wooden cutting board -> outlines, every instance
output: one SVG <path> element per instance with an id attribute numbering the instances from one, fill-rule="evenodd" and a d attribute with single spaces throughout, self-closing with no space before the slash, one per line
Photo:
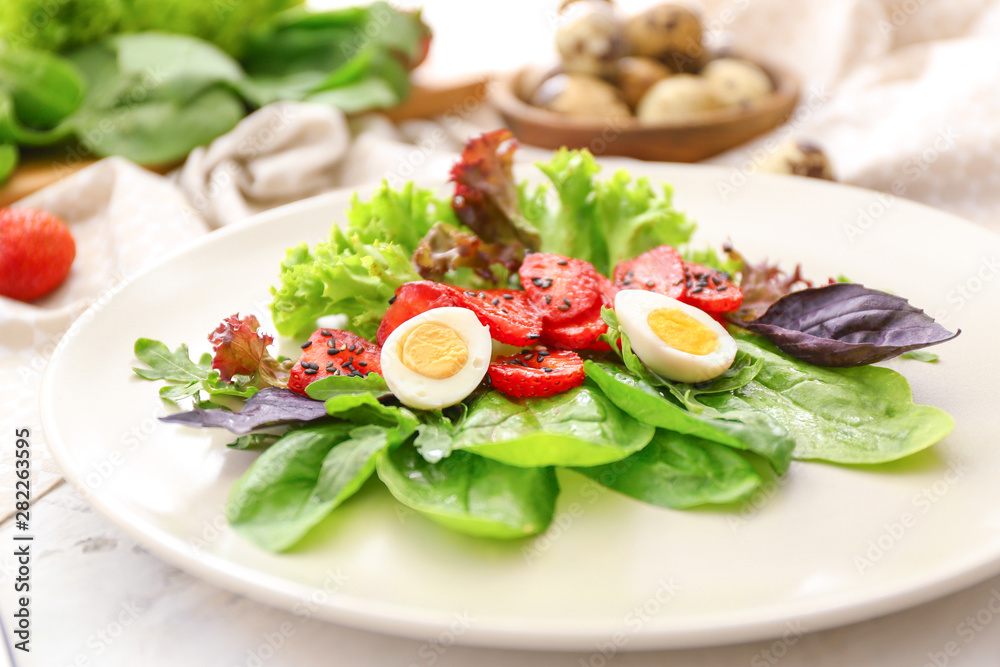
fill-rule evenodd
<path id="1" fill-rule="evenodd" d="M 485 101 L 488 78 L 485 74 L 447 82 L 421 80 L 419 70 L 415 75 L 414 86 L 408 98 L 402 105 L 382 112 L 395 122 L 437 116 Z M 82 157 L 79 147 L 65 147 L 29 152 L 13 175 L 0 189 L 0 207 L 9 205 L 94 163 L 97 159 Z M 180 165 L 182 161 L 161 165 L 144 165 L 153 172 L 165 173 Z"/>

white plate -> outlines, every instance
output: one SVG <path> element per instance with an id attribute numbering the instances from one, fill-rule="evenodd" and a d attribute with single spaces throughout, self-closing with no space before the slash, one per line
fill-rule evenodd
<path id="1" fill-rule="evenodd" d="M 251 463 L 255 453 L 227 451 L 228 434 L 162 424 L 158 385 L 133 376 L 132 342 L 142 335 L 207 351 L 206 336 L 224 316 L 252 312 L 267 322 L 268 291 L 287 246 L 320 240 L 347 205 L 349 193 L 339 192 L 291 205 L 208 236 L 144 273 L 84 315 L 59 346 L 48 367 L 42 394 L 45 433 L 67 477 L 102 512 L 146 547 L 173 564 L 230 590 L 303 614 L 386 633 L 480 645 L 604 652 L 728 643 L 779 635 L 792 629 L 816 630 L 891 612 L 949 593 L 1000 571 L 1000 443 L 998 437 L 998 326 L 1000 238 L 944 213 L 875 193 L 804 179 L 757 176 L 731 193 L 729 170 L 684 165 L 631 165 L 634 171 L 675 185 L 676 204 L 699 222 L 698 240 L 716 243 L 728 236 L 750 257 L 802 261 L 808 276 L 844 275 L 904 295 L 964 334 L 940 348 L 941 363 L 892 362 L 910 379 L 917 402 L 939 406 L 954 415 L 958 427 L 944 443 L 902 462 L 870 469 L 796 462 L 787 476 L 742 512 L 662 510 L 605 492 L 567 473 L 554 527 L 535 542 L 498 543 L 459 536 L 399 507 L 375 481 L 339 510 L 291 554 L 275 555 L 256 550 L 228 530 L 221 511 L 230 485 Z"/>

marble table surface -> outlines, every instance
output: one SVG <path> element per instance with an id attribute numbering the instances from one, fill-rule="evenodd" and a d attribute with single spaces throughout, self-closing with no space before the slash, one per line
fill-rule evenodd
<path id="1" fill-rule="evenodd" d="M 47 667 L 149 667 L 172 666 L 253 667 L 296 666 L 456 667 L 460 666 L 581 667 L 611 664 L 621 667 L 673 666 L 710 667 L 747 664 L 751 667 L 868 667 L 995 667 L 1000 664 L 1000 611 L 1000 576 L 934 602 L 876 620 L 796 638 L 693 650 L 619 654 L 608 659 L 600 654 L 546 653 L 481 649 L 451 645 L 450 637 L 429 637 L 425 642 L 374 634 L 307 619 L 238 596 L 190 576 L 154 557 L 90 508 L 71 487 L 64 483 L 35 502 L 32 517 L 35 533 L 32 590 L 33 635 L 30 655 L 15 650 L 15 665 Z M 11 549 L 2 548 L 0 559 L 0 612 L 9 632 L 15 604 L 12 581 L 16 571 Z M 10 545 L 14 526 L 9 521 L 0 526 L 0 543 Z"/>

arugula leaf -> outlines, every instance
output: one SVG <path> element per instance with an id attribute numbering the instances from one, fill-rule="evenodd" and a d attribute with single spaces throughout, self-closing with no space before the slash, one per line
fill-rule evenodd
<path id="1" fill-rule="evenodd" d="M 220 403 L 220 397 L 249 398 L 259 390 L 250 377 L 244 376 L 234 376 L 233 382 L 225 383 L 220 380 L 218 372 L 211 368 L 212 354 L 204 353 L 197 363 L 192 362 L 186 344 L 182 344 L 173 352 L 162 342 L 150 339 L 140 338 L 135 343 L 134 352 L 137 359 L 146 364 L 149 368 L 133 367 L 133 371 L 140 377 L 147 380 L 164 380 L 170 384 L 160 389 L 159 394 L 162 398 L 174 401 L 193 396 L 198 397 L 200 391 L 205 391 L 213 402 Z"/>
<path id="2" fill-rule="evenodd" d="M 748 410 L 763 414 L 783 426 L 795 441 L 794 457 L 798 459 L 820 459 L 839 463 L 872 464 L 896 460 L 926 448 L 946 437 L 954 427 L 954 419 L 935 407 L 914 405 L 907 379 L 890 369 L 870 366 L 851 368 L 827 368 L 814 366 L 783 353 L 765 339 L 751 334 L 737 334 L 736 339 L 741 350 L 764 361 L 761 371 L 749 384 L 731 393 L 710 394 L 699 397 L 701 403 L 725 415 Z"/>
<path id="3" fill-rule="evenodd" d="M 653 438 L 653 426 L 632 419 L 594 387 L 582 386 L 547 398 L 511 399 L 496 391 L 486 392 L 471 405 L 467 414 L 456 427 L 453 448 L 466 450 L 510 465 L 529 467 L 550 466 L 592 466 L 619 460 L 644 447 Z"/>
<path id="4" fill-rule="evenodd" d="M 455 451 L 438 463 L 429 463 L 409 444 L 397 448 L 384 450 L 378 457 L 376 466 L 379 477 L 398 501 L 453 530 L 475 536 L 508 539 L 534 535 L 545 531 L 552 520 L 559 488 L 553 469 L 538 467 L 527 468 L 510 466 L 463 451 Z"/>
<path id="5" fill-rule="evenodd" d="M 606 465 L 576 470 L 609 488 L 642 501 L 663 507 L 681 509 L 707 504 L 727 503 L 747 499 L 763 481 L 746 459 L 729 448 L 714 442 L 663 430 L 659 430 L 647 447 L 623 460 Z"/>
<path id="6" fill-rule="evenodd" d="M 357 491 L 373 472 L 377 454 L 399 440 L 392 431 L 372 426 L 357 427 L 353 424 L 335 423 L 292 431 L 266 450 L 231 488 L 226 507 L 226 515 L 234 530 L 246 539 L 261 548 L 272 551 L 283 551 L 293 546 L 333 510 Z"/>

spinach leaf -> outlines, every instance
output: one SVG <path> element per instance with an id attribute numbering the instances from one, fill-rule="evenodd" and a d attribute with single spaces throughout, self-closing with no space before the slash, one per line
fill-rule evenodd
<path id="1" fill-rule="evenodd" d="M 84 83 L 80 75 L 68 61 L 52 53 L 25 48 L 6 48 L 0 41 L 0 90 L 7 93 L 16 111 L 16 118 L 28 128 L 45 131 L 55 127 L 78 109 L 84 97 Z M 4 132 L 0 130 L 0 139 Z"/>
<path id="2" fill-rule="evenodd" d="M 363 377 L 351 376 L 331 375 L 311 383 L 306 388 L 306 392 L 309 397 L 322 401 L 343 395 L 371 394 L 376 400 L 392 395 L 380 374 L 374 373 L 369 373 Z"/>
<path id="3" fill-rule="evenodd" d="M 727 412 L 703 409 L 699 414 L 686 409 L 669 398 L 651 384 L 617 365 L 587 360 L 584 364 L 588 379 L 594 382 L 614 404 L 640 422 L 663 429 L 697 437 L 735 448 L 748 450 L 765 458 L 780 475 L 787 471 L 795 444 L 783 426 L 765 414 L 746 409 Z"/>
<path id="4" fill-rule="evenodd" d="M 663 507 L 682 509 L 705 504 L 733 502 L 747 498 L 763 481 L 746 459 L 729 448 L 714 442 L 663 430 L 657 430 L 652 442 L 644 449 L 623 460 L 602 466 L 576 469 L 581 473 L 609 488 L 642 501 Z"/>
<path id="5" fill-rule="evenodd" d="M 551 523 L 559 489 L 554 470 L 550 468 L 525 468 L 510 466 L 463 451 L 455 451 L 438 463 L 427 462 L 411 444 L 381 452 L 377 462 L 378 475 L 398 501 L 431 519 L 456 531 L 478 536 L 507 539 L 542 533 Z"/>
<path id="6" fill-rule="evenodd" d="M 453 445 L 454 449 L 463 449 L 510 465 L 530 467 L 549 466 L 592 466 L 619 460 L 644 447 L 652 438 L 654 430 L 651 425 L 632 419 L 595 387 L 582 386 L 547 398 L 511 399 L 496 391 L 487 392 L 472 404 L 466 416 L 457 426 Z"/>
<path id="7" fill-rule="evenodd" d="M 377 455 L 397 439 L 393 432 L 379 427 L 338 423 L 300 429 L 289 433 L 263 453 L 231 488 L 226 508 L 227 517 L 234 530 L 258 547 L 272 551 L 282 551 L 291 547 L 341 503 L 356 492 L 372 473 Z"/>
<path id="8" fill-rule="evenodd" d="M 243 101 L 232 89 L 244 76 L 238 64 L 216 47 L 191 37 L 156 33 L 114 36 L 69 55 L 84 75 L 89 90 L 82 107 L 70 120 L 86 147 L 99 155 L 120 155 L 144 164 L 166 163 L 183 157 L 196 147 L 207 143 L 232 129 L 247 112 Z"/>
<path id="9" fill-rule="evenodd" d="M 276 443 L 282 436 L 277 434 L 267 433 L 252 433 L 240 436 L 234 441 L 227 444 L 227 447 L 236 450 L 262 450 L 267 448 Z"/>
<path id="10" fill-rule="evenodd" d="M 853 368 L 827 368 L 814 366 L 783 353 L 763 338 L 750 334 L 739 334 L 737 340 L 740 350 L 763 360 L 763 368 L 751 383 L 731 393 L 712 394 L 699 397 L 701 403 L 727 416 L 749 410 L 763 414 L 783 426 L 795 441 L 794 457 L 798 459 L 819 459 L 841 463 L 870 464 L 896 460 L 926 448 L 944 438 L 954 428 L 954 419 L 935 407 L 914 405 L 907 379 L 890 369 L 869 366 Z"/>
<path id="11" fill-rule="evenodd" d="M 7 180 L 16 168 L 19 160 L 19 153 L 16 146 L 7 144 L 0 143 L 0 184 Z"/>

